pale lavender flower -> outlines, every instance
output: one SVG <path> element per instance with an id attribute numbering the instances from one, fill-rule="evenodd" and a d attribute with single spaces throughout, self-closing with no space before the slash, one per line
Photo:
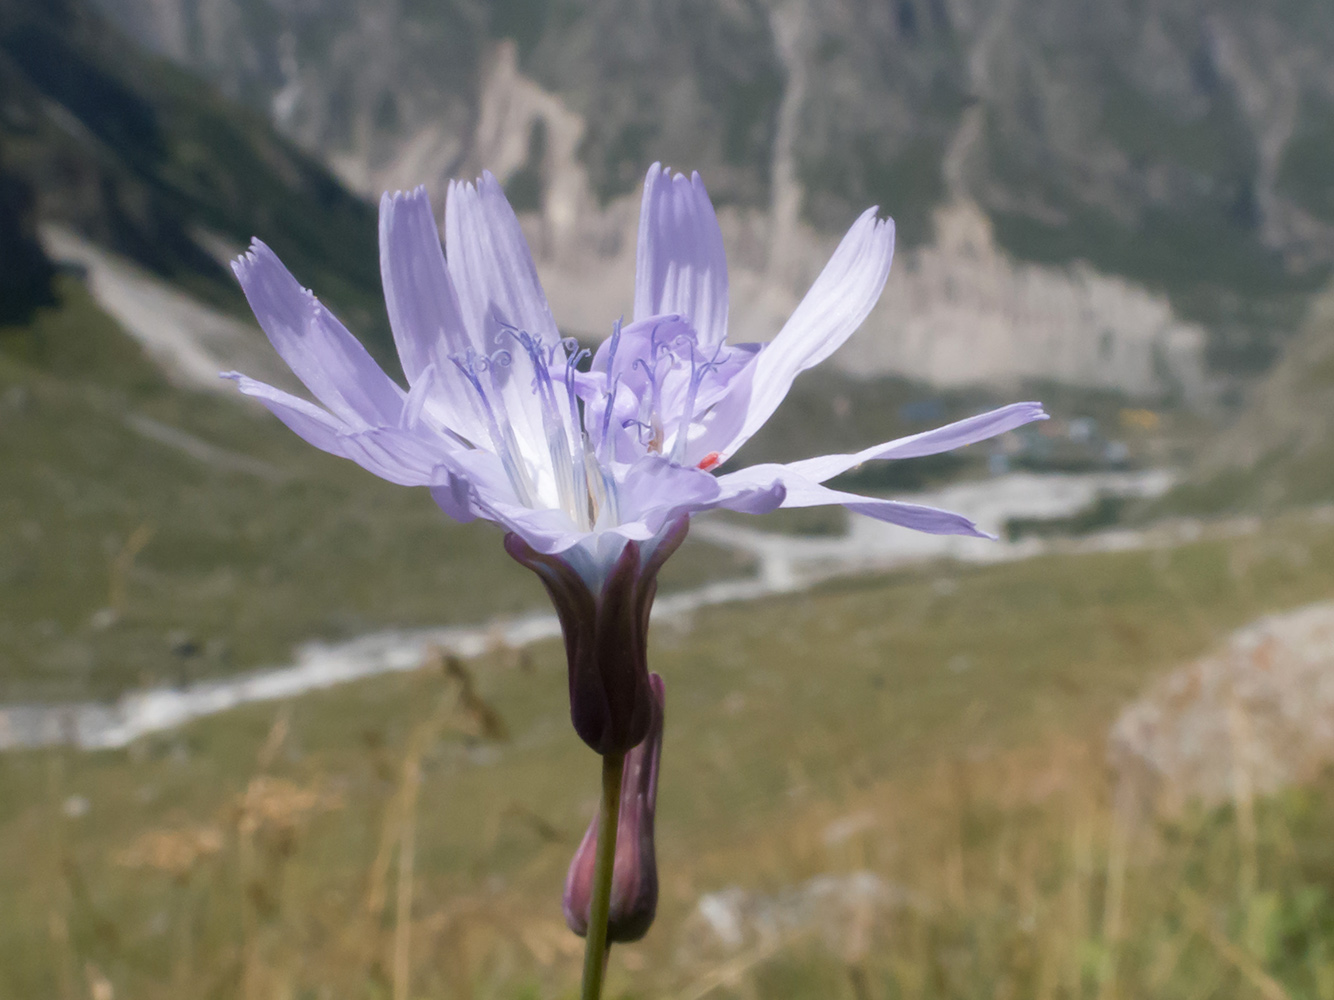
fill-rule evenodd
<path id="1" fill-rule="evenodd" d="M 797 309 L 768 345 L 727 343 L 728 279 L 720 227 L 699 176 L 674 175 L 655 164 L 647 174 L 640 217 L 634 314 L 591 354 L 560 335 L 514 212 L 490 173 L 474 184 L 451 183 L 445 210 L 446 259 L 425 190 L 383 196 L 380 212 L 381 271 L 391 327 L 409 389 L 399 387 L 335 318 L 289 274 L 270 249 L 258 240 L 233 266 L 257 318 L 279 353 L 322 406 L 235 373 L 228 375 L 310 443 L 398 484 L 428 487 L 441 509 L 460 522 L 482 517 L 506 528 L 509 553 L 536 570 L 557 603 L 569 651 L 572 716 L 582 738 L 601 753 L 624 752 L 643 740 L 652 714 L 643 644 L 658 566 L 683 537 L 689 515 L 717 508 L 748 512 L 832 504 L 916 530 L 944 534 L 984 535 L 966 516 L 916 504 L 868 497 L 830 488 L 827 481 L 866 461 L 930 455 L 969 445 L 1046 416 L 1037 402 L 1019 403 L 857 452 L 716 473 L 769 418 L 801 372 L 825 359 L 858 328 L 878 299 L 891 266 L 895 227 L 870 209 L 855 222 Z"/>

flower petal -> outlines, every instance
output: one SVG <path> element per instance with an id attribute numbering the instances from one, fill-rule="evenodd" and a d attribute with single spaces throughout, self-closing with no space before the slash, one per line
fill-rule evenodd
<path id="1" fill-rule="evenodd" d="M 450 429 L 474 442 L 487 440 L 486 426 L 478 415 L 471 387 L 450 358 L 464 354 L 471 347 L 482 353 L 485 345 L 472 339 L 462 317 L 458 298 L 446 264 L 438 230 L 424 187 L 409 193 L 384 194 L 380 207 L 380 264 L 387 309 L 399 357 L 410 386 L 416 387 L 426 372 L 433 370 L 434 384 L 428 391 L 431 411 Z"/>
<path id="2" fill-rule="evenodd" d="M 502 461 L 497 455 L 483 449 L 469 449 L 461 448 L 440 457 L 438 471 L 446 471 L 448 476 L 441 476 L 440 483 L 450 484 L 449 475 L 467 482 L 475 511 L 487 510 L 491 504 L 522 506 L 514 493 L 514 489 Z"/>
<path id="3" fill-rule="evenodd" d="M 384 479 L 405 486 L 434 486 L 447 474 L 441 465 L 449 453 L 440 451 L 441 440 L 426 438 L 395 428 L 373 428 L 346 435 L 343 444 L 346 455 L 353 461 Z"/>
<path id="4" fill-rule="evenodd" d="M 867 448 L 857 453 L 821 456 L 789 463 L 786 468 L 816 482 L 823 482 L 867 461 L 911 458 L 942 453 L 995 437 L 1031 422 L 1049 419 L 1040 402 L 1022 402 L 1009 405 L 934 429 Z"/>
<path id="5" fill-rule="evenodd" d="M 270 248 L 258 240 L 253 240 L 249 252 L 233 261 L 233 269 L 256 317 L 275 349 L 296 375 L 327 408 L 353 428 L 398 424 L 405 394 L 380 368 L 359 342 L 285 268 Z"/>
<path id="6" fill-rule="evenodd" d="M 505 325 L 527 333 L 549 347 L 561 339 L 536 273 L 535 264 L 516 217 L 496 179 L 488 171 L 474 184 L 451 182 L 446 207 L 447 267 L 457 293 L 470 340 L 484 356 L 503 348 L 510 360 L 509 366 L 491 367 L 493 381 L 503 400 L 503 408 L 515 431 L 517 443 L 526 460 L 541 466 L 549 462 L 542 402 L 533 387 L 536 375 L 532 361 L 516 340 L 504 336 Z"/>
<path id="7" fill-rule="evenodd" d="M 645 181 L 639 225 L 634 318 L 637 322 L 661 314 L 679 314 L 697 331 L 702 348 L 713 348 L 725 341 L 728 315 L 728 275 L 722 236 L 714 210 L 697 172 L 688 179 L 655 163 L 649 170 Z"/>
<path id="8" fill-rule="evenodd" d="M 427 485 L 434 481 L 437 459 L 428 445 L 414 440 L 411 436 L 389 428 L 354 429 L 312 403 L 233 371 L 223 376 L 236 382 L 241 392 L 258 399 L 288 427 L 309 443 L 333 455 L 351 460 L 379 477 L 401 485 Z"/>
<path id="9" fill-rule="evenodd" d="M 234 381 L 241 392 L 258 400 L 302 439 L 322 450 L 340 457 L 347 457 L 342 445 L 342 438 L 348 429 L 344 423 L 313 403 L 237 372 L 225 372 L 221 377 Z"/>
<path id="10" fill-rule="evenodd" d="M 470 484 L 465 478 L 451 474 L 445 477 L 445 482 L 430 488 L 431 496 L 444 513 L 459 523 L 467 523 L 476 519 L 479 513 L 474 502 Z"/>
<path id="11" fill-rule="evenodd" d="M 767 484 L 781 483 L 786 491 L 781 506 L 785 508 L 830 505 L 841 505 L 854 512 L 926 533 L 967 535 L 991 539 L 995 537 L 981 530 L 971 519 L 959 514 L 926 506 L 899 501 L 874 498 L 832 489 L 803 477 L 789 466 L 766 464 L 751 467 L 717 478 L 726 495 L 739 495 Z"/>
<path id="12" fill-rule="evenodd" d="M 776 478 L 767 485 L 724 484 L 724 488 L 716 507 L 746 514 L 765 514 L 781 508 L 787 495 L 787 488 L 780 478 Z"/>
<path id="13" fill-rule="evenodd" d="M 447 266 L 459 298 L 463 318 L 472 344 L 494 350 L 487 338 L 493 334 L 493 317 L 552 344 L 559 340 L 558 330 L 538 278 L 536 267 L 518 221 L 494 176 L 487 172 L 475 183 L 450 182 L 446 208 Z"/>
<path id="14" fill-rule="evenodd" d="M 562 552 L 585 541 L 589 536 L 587 532 L 581 531 L 565 511 L 556 508 L 532 509 L 516 504 L 512 505 L 491 501 L 482 501 L 483 516 L 522 538 L 536 551 L 546 554 L 554 554 Z M 642 537 L 649 537 L 646 531 Z"/>
<path id="15" fill-rule="evenodd" d="M 469 346 L 482 347 L 470 339 L 463 322 L 458 299 L 448 271 L 438 231 L 424 186 L 409 193 L 384 194 L 381 199 L 379 221 L 381 274 L 389 318 L 398 352 L 409 383 L 414 385 L 420 373 L 433 363 L 439 372 L 447 369 L 449 356 L 465 351 Z"/>
<path id="16" fill-rule="evenodd" d="M 890 269 L 893 253 L 895 228 L 892 220 L 877 220 L 877 208 L 870 208 L 853 224 L 822 272 L 777 336 L 757 355 L 746 418 L 740 432 L 724 451 L 724 458 L 729 457 L 764 424 L 788 392 L 796 375 L 828 357 L 859 327 L 878 300 Z"/>
<path id="17" fill-rule="evenodd" d="M 722 492 L 717 478 L 698 469 L 675 465 L 661 456 L 653 455 L 638 459 L 618 480 L 618 502 L 623 522 L 637 521 L 643 523 L 655 534 L 668 521 L 681 514 L 711 508 Z"/>

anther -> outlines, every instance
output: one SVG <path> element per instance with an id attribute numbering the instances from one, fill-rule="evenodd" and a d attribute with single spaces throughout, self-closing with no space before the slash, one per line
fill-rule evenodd
<path id="1" fill-rule="evenodd" d="M 636 426 L 639 430 L 638 437 L 640 444 L 647 445 L 651 442 L 645 438 L 646 431 L 650 436 L 653 434 L 654 428 L 649 422 L 635 418 L 627 418 L 621 424 L 622 428 L 627 428 L 631 426 Z"/>

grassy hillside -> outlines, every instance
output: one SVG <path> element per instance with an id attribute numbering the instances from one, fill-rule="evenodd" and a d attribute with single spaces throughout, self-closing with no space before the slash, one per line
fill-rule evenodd
<path id="1" fill-rule="evenodd" d="M 1131 830 L 1114 822 L 1098 734 L 1151 675 L 1200 653 L 1256 614 L 1334 595 L 1334 529 L 1292 517 L 1252 537 L 1202 541 L 1171 551 L 1051 558 L 988 568 L 945 567 L 843 583 L 810 595 L 700 612 L 689 627 L 656 630 L 651 659 L 668 680 L 667 737 L 658 823 L 663 892 L 659 921 L 644 944 L 613 952 L 611 996 L 769 998 L 1136 996 L 1191 997 L 1205 983 L 1220 995 L 1244 995 L 1271 978 L 1291 996 L 1327 997 L 1334 939 L 1327 832 L 1334 787 L 1261 803 L 1252 826 L 1239 827 L 1227 810 Z M 33 753 L 0 757 L 0 854 L 26 863 L 0 869 L 0 995 L 37 996 L 107 980 L 120 996 L 389 996 L 405 945 L 412 996 L 571 997 L 578 951 L 559 920 L 559 890 L 564 867 L 593 805 L 596 762 L 567 726 L 561 648 L 549 642 L 522 659 L 501 651 L 472 665 L 471 697 L 439 665 L 307 697 L 287 706 L 252 706 L 109 754 Z M 887 917 L 869 914 L 829 950 L 811 927 L 729 958 L 693 941 L 687 920 L 700 894 L 734 886 L 773 894 L 818 874 L 870 870 L 900 889 L 904 902 Z M 411 866 L 397 866 L 406 814 L 417 829 Z M 1256 882 L 1238 883 L 1238 857 L 1254 857 Z"/>

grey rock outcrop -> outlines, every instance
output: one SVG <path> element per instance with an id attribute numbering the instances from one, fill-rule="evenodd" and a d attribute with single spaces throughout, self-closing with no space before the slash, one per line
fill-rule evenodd
<path id="1" fill-rule="evenodd" d="M 1334 605 L 1324 603 L 1266 617 L 1234 634 L 1220 650 L 1166 676 L 1123 712 L 1110 731 L 1109 752 L 1115 771 L 1144 800 L 1170 812 L 1195 799 L 1210 805 L 1269 792 L 1312 777 L 1334 761 Z"/>

